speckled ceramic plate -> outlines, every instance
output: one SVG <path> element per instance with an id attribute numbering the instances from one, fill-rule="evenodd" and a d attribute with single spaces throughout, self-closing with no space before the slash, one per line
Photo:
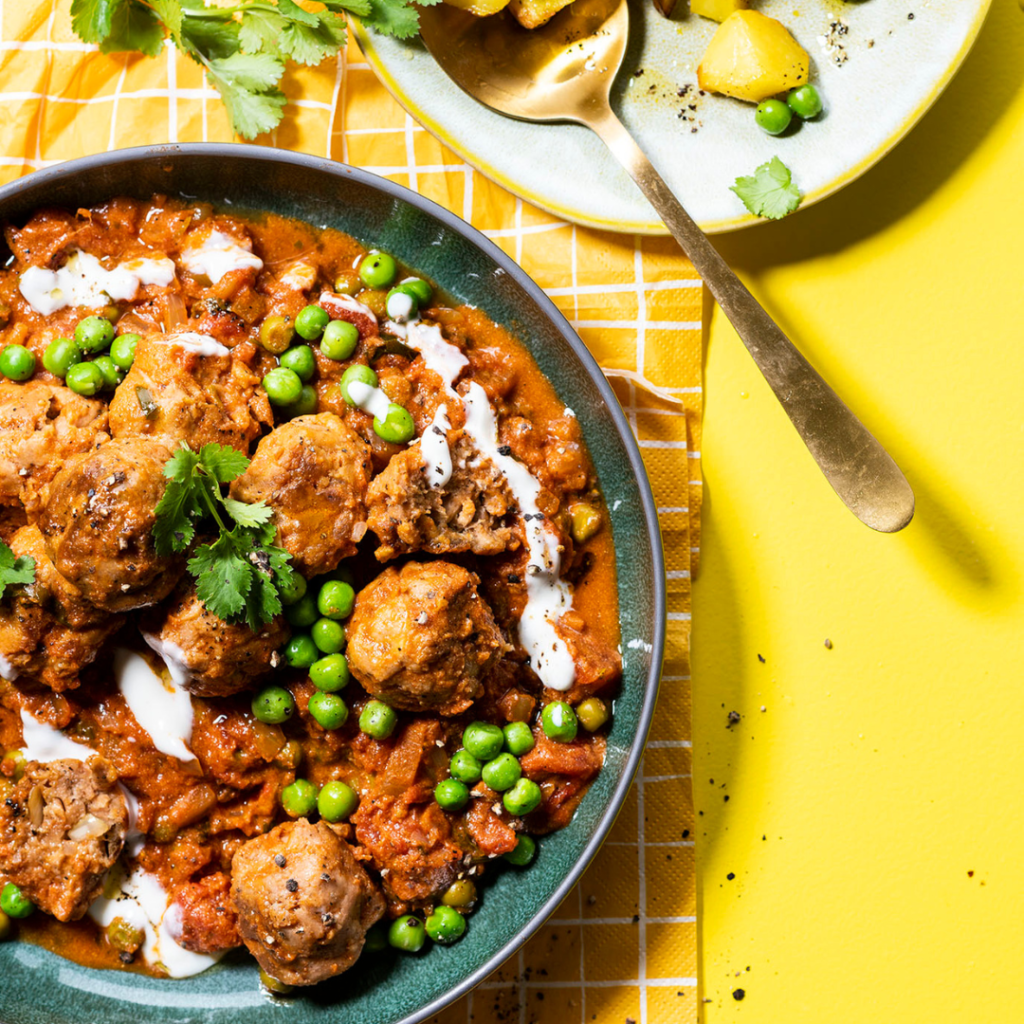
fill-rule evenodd
<path id="1" fill-rule="evenodd" d="M 791 168 L 808 206 L 858 177 L 899 142 L 941 93 L 970 49 L 992 0 L 758 0 L 753 7 L 782 21 L 811 55 L 812 79 L 824 97 L 825 114 L 782 137 L 768 137 L 754 124 L 752 104 L 697 92 L 695 71 L 717 24 L 689 13 L 687 0 L 678 0 L 672 20 L 661 17 L 650 0 L 631 0 L 632 39 L 612 95 L 615 109 L 689 211 L 707 232 L 723 231 L 756 222 L 728 186 L 776 154 Z M 482 173 L 524 199 L 570 221 L 611 230 L 656 234 L 666 231 L 646 200 L 596 136 L 578 125 L 531 125 L 502 117 L 481 106 L 452 84 L 418 41 L 400 42 L 357 29 L 359 42 L 382 82 L 420 123 Z"/>
<path id="2" fill-rule="evenodd" d="M 564 402 L 576 410 L 609 506 L 616 546 L 624 676 L 608 740 L 606 764 L 567 828 L 542 840 L 536 861 L 527 870 L 497 867 L 490 873 L 465 938 L 452 948 L 434 947 L 423 955 L 405 956 L 389 951 L 369 957 L 340 978 L 278 1001 L 261 992 L 255 962 L 240 952 L 192 979 L 176 981 L 84 968 L 37 947 L 18 942 L 0 943 L 0 1020 L 5 1024 L 272 1024 L 283 1020 L 293 1024 L 413 1024 L 433 1014 L 484 978 L 518 948 L 564 898 L 602 842 L 623 801 L 641 755 L 655 701 L 664 636 L 664 573 L 656 511 L 638 448 L 623 413 L 595 361 L 550 300 L 500 249 L 458 218 L 407 189 L 363 171 L 318 158 L 258 147 L 196 144 L 124 150 L 44 169 L 0 189 L 0 223 L 19 223 L 40 206 L 86 206 L 119 195 L 181 194 L 248 211 L 266 210 L 346 231 L 393 254 L 440 283 L 460 300 L 478 306 L 522 338 Z"/>

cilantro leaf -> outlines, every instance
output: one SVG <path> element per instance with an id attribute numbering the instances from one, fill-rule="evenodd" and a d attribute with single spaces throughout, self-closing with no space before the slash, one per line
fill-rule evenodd
<path id="1" fill-rule="evenodd" d="M 111 33 L 113 13 L 125 0 L 72 0 L 71 8 L 72 28 L 85 42 L 100 43 Z"/>
<path id="2" fill-rule="evenodd" d="M 401 39 L 411 38 L 419 32 L 419 14 L 414 6 L 404 0 L 369 0 L 370 12 L 363 20 L 366 24 L 382 34 Z M 430 6 L 433 4 L 429 1 L 423 6 Z"/>
<path id="3" fill-rule="evenodd" d="M 238 52 L 226 58 L 209 61 L 210 74 L 224 81 L 231 87 L 249 91 L 258 92 L 269 89 L 277 85 L 284 71 L 284 64 L 272 55 L 264 53 L 254 54 L 245 54 Z"/>
<path id="4" fill-rule="evenodd" d="M 245 455 L 233 447 L 210 443 L 202 448 L 199 458 L 207 473 L 219 483 L 229 483 L 239 476 L 248 468 L 250 461 Z"/>
<path id="5" fill-rule="evenodd" d="M 33 558 L 26 556 L 16 558 L 10 548 L 0 540 L 0 597 L 1 599 L 8 585 L 22 584 L 26 585 L 34 582 L 36 564 Z"/>
<path id="6" fill-rule="evenodd" d="M 251 504 L 227 497 L 223 499 L 222 503 L 229 516 L 239 525 L 246 527 L 253 527 L 268 523 L 274 511 L 263 502 Z"/>
<path id="7" fill-rule="evenodd" d="M 241 48 L 245 53 L 257 53 L 266 49 L 272 51 L 277 48 L 279 39 L 287 24 L 284 18 L 275 13 L 261 10 L 244 11 L 239 25 L 239 40 Z"/>
<path id="8" fill-rule="evenodd" d="M 183 552 L 193 540 L 195 533 L 195 526 L 193 520 L 193 497 L 191 483 L 182 483 L 172 479 L 156 507 L 156 521 L 153 528 L 154 543 L 157 554 L 162 556 Z"/>
<path id="9" fill-rule="evenodd" d="M 286 27 L 280 37 L 280 47 L 282 52 L 300 64 L 312 66 L 318 65 L 326 56 L 337 51 L 345 41 L 345 24 L 333 14 L 329 14 L 323 21 L 318 21 L 315 27 L 309 27 L 304 24 L 294 23 Z"/>
<path id="10" fill-rule="evenodd" d="M 196 60 L 204 65 L 207 60 L 227 58 L 240 50 L 240 25 L 232 20 L 219 21 L 211 19 L 189 16 L 189 5 L 183 4 L 183 14 L 181 24 L 181 43 L 186 52 Z"/>
<path id="11" fill-rule="evenodd" d="M 196 590 L 199 600 L 215 615 L 228 622 L 246 608 L 246 597 L 251 587 L 254 569 L 239 551 L 237 539 L 233 533 L 222 533 L 216 542 L 198 547 L 188 563 L 188 569 L 196 578 Z"/>
<path id="12" fill-rule="evenodd" d="M 164 26 L 155 12 L 137 0 L 122 0 L 114 10 L 110 24 L 110 31 L 99 43 L 99 50 L 105 54 L 138 50 L 148 56 L 155 57 L 162 51 L 165 35 Z"/>
<path id="13" fill-rule="evenodd" d="M 300 7 L 292 0 L 278 0 L 277 5 L 281 15 L 296 22 L 306 25 L 310 27 L 315 27 L 318 23 L 318 19 L 317 15 L 309 12 Z"/>
<path id="14" fill-rule="evenodd" d="M 164 23 L 176 42 L 180 40 L 182 24 L 182 8 L 179 0 L 147 0 L 148 5 Z"/>
<path id="15" fill-rule="evenodd" d="M 798 208 L 803 197 L 802 192 L 792 182 L 792 174 L 788 167 L 776 156 L 770 161 L 758 167 L 753 176 L 739 176 L 731 189 L 743 202 L 747 209 L 753 214 L 771 219 L 780 219 Z"/>
<path id="16" fill-rule="evenodd" d="M 370 13 L 371 9 L 370 0 L 321 0 L 328 11 L 341 14 L 347 12 L 363 18 L 367 17 Z M 422 6 L 427 6 L 432 5 L 433 0 L 430 0 Z"/>

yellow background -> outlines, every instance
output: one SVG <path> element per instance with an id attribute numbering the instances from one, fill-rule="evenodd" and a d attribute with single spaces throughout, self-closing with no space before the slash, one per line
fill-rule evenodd
<path id="1" fill-rule="evenodd" d="M 894 536 L 875 535 L 841 508 L 726 322 L 715 312 L 707 353 L 703 462 L 706 480 L 701 565 L 694 589 L 694 779 L 702 892 L 703 996 L 706 1022 L 841 1024 L 866 1021 L 1006 1023 L 1024 1019 L 1024 813 L 1024 586 L 1024 13 L 1014 0 L 996 0 L 975 49 L 945 95 L 894 153 L 845 191 L 790 220 L 722 237 L 721 249 L 802 348 L 893 454 L 917 491 L 917 515 L 907 531 Z M 744 716 L 733 730 L 725 726 L 730 709 Z"/>

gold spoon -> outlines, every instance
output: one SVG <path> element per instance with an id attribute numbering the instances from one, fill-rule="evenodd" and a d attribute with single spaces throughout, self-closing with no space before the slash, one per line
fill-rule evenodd
<path id="1" fill-rule="evenodd" d="M 541 28 L 526 31 L 507 12 L 480 18 L 446 3 L 421 9 L 421 35 L 430 53 L 451 79 L 469 95 L 499 113 L 528 122 L 577 122 L 595 131 L 636 182 L 682 248 L 733 325 L 835 492 L 856 516 L 875 530 L 894 533 L 907 525 L 914 514 L 914 492 L 895 462 L 793 345 L 719 255 L 610 108 L 610 89 L 624 57 L 629 27 L 627 0 L 577 0 Z"/>

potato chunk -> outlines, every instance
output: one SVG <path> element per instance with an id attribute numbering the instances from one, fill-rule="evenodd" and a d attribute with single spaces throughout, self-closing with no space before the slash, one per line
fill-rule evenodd
<path id="1" fill-rule="evenodd" d="M 748 5 L 747 0 L 690 0 L 690 9 L 692 13 L 717 21 L 722 22 L 733 12 L 746 9 Z"/>
<path id="2" fill-rule="evenodd" d="M 554 15 L 569 4 L 572 0 L 511 0 L 508 6 L 509 10 L 522 26 L 528 29 L 537 28 L 549 21 Z"/>
<path id="3" fill-rule="evenodd" d="M 809 56 L 779 21 L 753 11 L 741 10 L 733 13 L 721 24 L 711 41 L 698 68 L 698 80 L 700 88 L 755 103 L 808 82 Z"/>

